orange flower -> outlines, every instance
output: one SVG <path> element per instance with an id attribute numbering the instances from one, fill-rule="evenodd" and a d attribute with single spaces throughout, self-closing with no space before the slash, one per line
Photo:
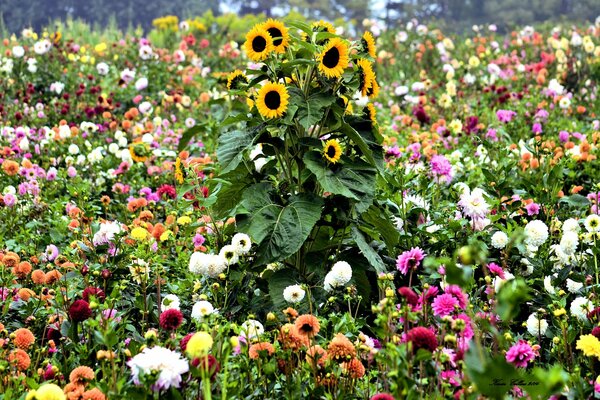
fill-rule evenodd
<path id="1" fill-rule="evenodd" d="M 12 268 L 12 272 L 17 278 L 21 279 L 25 279 L 32 269 L 32 267 L 30 263 L 26 261 L 23 261 L 18 264 L 14 267 Z"/>
<path id="2" fill-rule="evenodd" d="M 20 288 L 17 293 L 20 299 L 21 299 L 26 302 L 27 301 L 32 297 L 30 296 L 34 296 L 36 294 L 31 289 L 25 288 Z"/>
<path id="3" fill-rule="evenodd" d="M 313 345 L 315 346 L 310 347 L 306 353 L 306 361 L 314 367 L 318 366 L 320 367 L 324 366 L 327 355 L 327 351 L 318 345 Z"/>
<path id="4" fill-rule="evenodd" d="M 7 158 L 2 164 L 2 168 L 5 173 L 10 176 L 13 176 L 17 174 L 19 169 L 19 164 L 12 160 L 8 160 Z"/>
<path id="5" fill-rule="evenodd" d="M 16 346 L 21 349 L 26 350 L 34 343 L 35 339 L 34 335 L 29 329 L 25 328 L 18 328 L 14 333 L 15 336 L 13 341 Z"/>
<path id="6" fill-rule="evenodd" d="M 64 391 L 67 396 L 67 399 L 72 400 L 80 400 L 82 397 L 85 391 L 85 389 L 84 385 L 77 383 L 69 383 L 64 387 Z"/>
<path id="7" fill-rule="evenodd" d="M 283 309 L 283 314 L 285 314 L 290 320 L 291 321 L 297 318 L 298 317 L 298 313 L 294 308 L 290 307 L 289 307 L 284 310 Z"/>
<path id="8" fill-rule="evenodd" d="M 2 263 L 8 268 L 14 268 L 20 261 L 20 257 L 15 253 L 10 251 L 6 253 L 2 259 Z"/>
<path id="9" fill-rule="evenodd" d="M 56 282 L 61 279 L 62 275 L 59 271 L 55 270 L 51 270 L 45 274 L 45 284 L 50 285 Z"/>
<path id="10" fill-rule="evenodd" d="M 82 398 L 84 400 L 105 400 L 106 396 L 97 388 L 93 388 L 93 389 L 87 391 L 83 393 Z"/>
<path id="11" fill-rule="evenodd" d="M 20 349 L 15 349 L 10 353 L 8 358 L 10 363 L 16 365 L 17 369 L 21 371 L 28 369 L 31 363 L 31 360 L 28 354 L 24 350 Z"/>
<path id="12" fill-rule="evenodd" d="M 272 344 L 267 342 L 261 342 L 259 343 L 253 344 L 249 349 L 249 357 L 252 359 L 257 359 L 260 357 L 260 353 L 264 351 L 266 351 L 269 356 L 273 354 L 275 350 Z"/>
<path id="13" fill-rule="evenodd" d="M 300 316 L 296 319 L 295 323 L 296 329 L 297 327 L 299 333 L 310 337 L 314 336 L 320 331 L 320 326 L 318 320 L 315 316 L 308 314 Z"/>
<path id="14" fill-rule="evenodd" d="M 78 383 L 83 384 L 94 379 L 95 375 L 94 371 L 90 367 L 84 366 L 79 366 L 72 371 L 69 376 L 70 383 Z"/>
<path id="15" fill-rule="evenodd" d="M 363 377 L 365 373 L 365 368 L 361 361 L 356 358 L 352 358 L 349 362 L 345 362 L 341 365 L 344 372 L 348 374 L 352 379 L 359 379 Z"/>
<path id="16" fill-rule="evenodd" d="M 145 222 L 148 222 L 150 221 L 154 218 L 153 213 L 147 210 L 143 210 L 145 211 L 140 212 L 139 219 Z"/>
<path id="17" fill-rule="evenodd" d="M 298 350 L 304 347 L 309 347 L 309 342 L 308 337 L 299 333 L 295 325 L 290 323 L 283 325 L 280 329 L 279 341 L 282 343 L 284 348 L 289 349 Z"/>
<path id="18" fill-rule="evenodd" d="M 338 333 L 331 341 L 327 349 L 329 358 L 338 361 L 345 361 L 349 357 L 356 357 L 356 350 L 354 346 L 346 336 L 340 333 Z"/>

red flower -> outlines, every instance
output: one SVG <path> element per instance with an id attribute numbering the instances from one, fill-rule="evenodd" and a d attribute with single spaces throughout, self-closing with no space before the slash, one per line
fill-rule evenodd
<path id="1" fill-rule="evenodd" d="M 201 370 L 209 372 L 212 381 L 215 377 L 215 376 L 220 370 L 220 365 L 214 356 L 209 354 L 201 360 L 200 358 L 196 358 L 192 360 L 192 365 L 201 369 Z"/>
<path id="2" fill-rule="evenodd" d="M 159 323 L 162 329 L 167 330 L 176 330 L 181 324 L 183 320 L 183 315 L 179 310 L 175 309 L 168 309 L 160 315 Z"/>
<path id="3" fill-rule="evenodd" d="M 182 352 L 186 353 L 185 352 L 187 348 L 187 344 L 192 336 L 197 332 L 192 332 L 190 333 L 189 333 L 181 339 L 180 344 L 181 353 Z"/>
<path id="4" fill-rule="evenodd" d="M 162 198 L 168 197 L 167 198 L 175 199 L 177 195 L 176 193 L 176 189 L 172 186 L 167 184 L 162 184 L 157 190 L 157 194 Z"/>
<path id="5" fill-rule="evenodd" d="M 370 400 L 395 400 L 393 396 L 389 394 L 385 393 L 380 393 L 371 397 Z"/>
<path id="6" fill-rule="evenodd" d="M 416 306 L 418 303 L 419 299 L 416 293 L 409 287 L 402 287 L 398 289 L 398 291 L 399 295 L 406 299 L 407 303 L 412 306 Z"/>
<path id="7" fill-rule="evenodd" d="M 97 298 L 100 302 L 104 301 L 106 296 L 104 291 L 100 288 L 94 287 L 88 287 L 83 291 L 82 295 L 83 299 L 87 302 L 88 302 L 90 301 L 90 297 L 93 296 Z"/>
<path id="8" fill-rule="evenodd" d="M 415 327 L 407 332 L 406 337 L 406 342 L 412 342 L 413 349 L 416 351 L 422 348 L 428 350 L 432 352 L 437 348 L 438 344 L 437 339 L 435 335 L 430 329 L 423 327 Z"/>
<path id="9" fill-rule="evenodd" d="M 91 317 L 92 311 L 90 307 L 88 302 L 80 299 L 75 301 L 69 308 L 69 313 L 70 319 L 74 322 L 81 322 Z"/>

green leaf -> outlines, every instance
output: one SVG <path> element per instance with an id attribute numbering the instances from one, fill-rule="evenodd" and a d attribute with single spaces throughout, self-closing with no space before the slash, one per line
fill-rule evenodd
<path id="1" fill-rule="evenodd" d="M 339 130 L 347 136 L 348 136 L 353 143 L 358 146 L 361 151 L 363 155 L 371 165 L 376 166 L 380 169 L 375 159 L 373 154 L 373 150 L 382 151 L 381 147 L 376 143 L 372 142 L 368 143 L 362 135 L 358 131 L 348 124 L 344 122 Z M 380 166 L 383 168 L 383 165 Z"/>
<path id="2" fill-rule="evenodd" d="M 377 253 L 369 244 L 366 240 L 364 236 L 359 230 L 356 226 L 352 226 L 351 231 L 352 237 L 356 243 L 364 257 L 368 260 L 370 265 L 374 268 L 377 273 L 383 273 L 387 272 L 386 267 L 381 257 Z"/>
<path id="3" fill-rule="evenodd" d="M 217 151 L 217 157 L 222 169 L 221 170 L 221 174 L 225 174 L 235 169 L 242 160 L 245 150 L 252 146 L 257 128 L 243 131 L 237 130 L 227 132 L 221 135 L 219 139 Z"/>
<path id="4" fill-rule="evenodd" d="M 389 251 L 390 251 L 398 244 L 399 238 L 399 232 L 391 221 L 391 216 L 385 209 L 372 205 L 367 211 L 361 215 L 362 219 L 369 224 L 371 224 L 382 237 Z"/>
<path id="5" fill-rule="evenodd" d="M 205 128 L 201 125 L 195 125 L 183 133 L 178 145 L 178 152 L 180 152 L 185 149 L 188 144 L 192 138 L 203 130 Z"/>
<path id="6" fill-rule="evenodd" d="M 469 377 L 477 386 L 477 391 L 486 396 L 495 399 L 503 399 L 506 394 L 513 388 L 515 381 L 521 380 L 521 373 L 512 365 L 507 362 L 504 356 L 499 355 L 492 358 L 483 348 L 480 353 L 477 347 L 474 343 L 466 354 L 465 359 L 466 372 Z"/>
<path id="7" fill-rule="evenodd" d="M 307 130 L 313 125 L 319 122 L 324 116 L 324 108 L 330 106 L 335 101 L 335 97 L 328 94 L 319 92 L 306 97 L 303 91 L 297 88 L 289 88 L 290 98 L 290 104 L 294 104 L 298 106 L 296 117 L 299 123 Z"/>
<path id="8" fill-rule="evenodd" d="M 590 202 L 586 197 L 579 194 L 572 194 L 574 195 L 562 197 L 559 201 L 559 203 L 564 203 L 570 206 L 577 208 L 584 208 L 589 206 Z"/>
<path id="9" fill-rule="evenodd" d="M 283 260 L 297 252 L 301 247 L 308 237 L 313 227 L 320 218 L 323 200 L 312 194 L 303 193 L 291 196 L 286 205 L 276 204 L 273 200 L 270 192 L 271 188 L 270 184 L 262 183 L 249 187 L 243 194 L 244 206 L 250 214 L 249 218 L 241 219 L 239 225 L 241 230 L 249 235 L 259 245 L 257 263 L 260 265 Z"/>
<path id="10" fill-rule="evenodd" d="M 532 398 L 545 399 L 550 397 L 555 394 L 561 392 L 565 385 L 568 383 L 569 377 L 568 373 L 564 371 L 560 365 L 555 365 L 548 370 L 539 367 L 534 368 L 531 375 L 523 378 L 526 383 L 522 387 Z"/>
<path id="11" fill-rule="evenodd" d="M 375 190 L 376 176 L 376 170 L 365 162 L 359 160 L 351 163 L 336 166 L 329 168 L 322 156 L 320 152 L 312 151 L 305 154 L 303 160 L 308 169 L 316 176 L 317 180 L 324 190 L 333 194 L 337 194 L 358 201 L 357 207 L 357 211 L 364 212 L 371 205 Z"/>
<path id="12" fill-rule="evenodd" d="M 501 286 L 497 295 L 497 313 L 504 322 L 509 322 L 516 316 L 517 316 L 520 310 L 520 305 L 523 304 L 531 298 L 529 291 L 529 287 L 525 281 L 519 277 L 505 282 Z"/>

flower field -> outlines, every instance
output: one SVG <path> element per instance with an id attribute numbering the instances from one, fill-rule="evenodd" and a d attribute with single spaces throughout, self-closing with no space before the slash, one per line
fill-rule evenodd
<path id="1" fill-rule="evenodd" d="M 26 29 L 0 43 L 0 399 L 54 400 L 149 399 L 394 399 L 449 398 L 580 399 L 600 397 L 600 202 L 599 141 L 600 25 L 526 27 L 500 34 L 494 25 L 477 27 L 466 35 L 451 35 L 414 21 L 390 31 L 374 20 L 364 20 L 362 28 L 319 21 L 207 15 L 187 21 L 170 15 L 156 20 L 150 33 L 93 30 L 81 22 L 58 23 L 42 33 Z"/>

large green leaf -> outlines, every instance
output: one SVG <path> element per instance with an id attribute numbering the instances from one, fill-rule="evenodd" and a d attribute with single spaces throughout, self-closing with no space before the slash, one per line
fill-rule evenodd
<path id="1" fill-rule="evenodd" d="M 504 356 L 500 355 L 492 357 L 483 349 L 479 350 L 474 343 L 465 355 L 465 362 L 467 375 L 476 385 L 478 391 L 489 398 L 498 399 L 503 399 L 508 392 L 512 389 L 516 382 L 521 380 L 521 375 L 520 371 L 506 361 Z"/>
<path id="2" fill-rule="evenodd" d="M 319 152 L 313 151 L 305 154 L 303 160 L 308 169 L 317 177 L 317 180 L 324 190 L 333 194 L 337 194 L 358 201 L 357 208 L 358 212 L 364 212 L 371 205 L 374 194 L 376 181 L 376 170 L 365 162 L 360 160 L 347 164 L 329 167 Z"/>
<path id="3" fill-rule="evenodd" d="M 313 125 L 319 122 L 324 116 L 324 109 L 329 106 L 335 101 L 335 97 L 331 95 L 323 93 L 316 93 L 307 97 L 304 92 L 297 88 L 289 88 L 290 98 L 290 104 L 294 104 L 298 106 L 296 117 L 299 123 L 307 130 Z"/>
<path id="4" fill-rule="evenodd" d="M 377 273 L 386 273 L 387 271 L 386 267 L 382 259 L 379 255 L 370 245 L 366 240 L 363 234 L 359 230 L 355 225 L 351 229 L 352 237 L 356 243 L 364 257 L 368 260 L 370 265 L 374 268 Z"/>
<path id="5" fill-rule="evenodd" d="M 309 235 L 313 227 L 320 218 L 323 200 L 312 194 L 303 193 L 291 196 L 285 205 L 275 203 L 270 193 L 271 186 L 265 182 L 249 187 L 244 193 L 244 206 L 250 214 L 250 218 L 243 219 L 240 224 L 240 229 L 249 235 L 259 245 L 257 263 L 264 264 L 280 261 L 292 255 L 298 251 Z"/>
<path id="6" fill-rule="evenodd" d="M 362 219 L 369 224 L 371 224 L 382 237 L 389 252 L 398 244 L 399 238 L 399 232 L 391 221 L 391 215 L 383 208 L 372 205 L 367 211 L 361 215 Z"/>
<path id="7" fill-rule="evenodd" d="M 503 322 L 509 322 L 518 315 L 522 304 L 531 299 L 531 296 L 529 292 L 529 287 L 525 281 L 521 277 L 506 281 L 502 284 L 497 295 L 497 302 L 498 300 L 497 311 Z"/>
<path id="8" fill-rule="evenodd" d="M 233 170 L 238 166 L 242 159 L 245 151 L 253 144 L 258 132 L 262 130 L 263 126 L 260 125 L 251 129 L 230 131 L 223 134 L 219 137 L 217 152 L 217 157 L 221 167 L 221 174 L 225 174 Z"/>

